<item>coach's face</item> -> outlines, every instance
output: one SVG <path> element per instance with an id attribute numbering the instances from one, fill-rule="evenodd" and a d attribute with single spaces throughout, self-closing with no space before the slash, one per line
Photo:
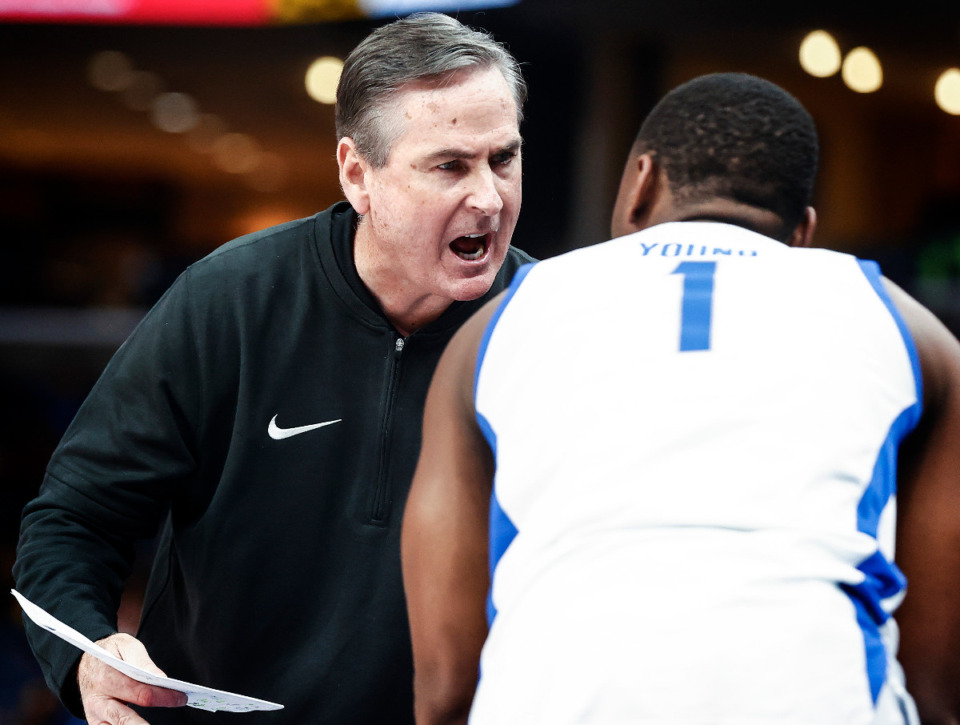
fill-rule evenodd
<path id="1" fill-rule="evenodd" d="M 379 287 L 431 296 L 438 301 L 471 300 L 488 292 L 507 252 L 521 206 L 521 144 L 516 103 L 505 79 L 496 67 L 459 71 L 443 83 L 416 83 L 401 92 L 393 109 L 402 130 L 393 142 L 386 166 L 374 168 L 361 159 L 362 178 L 350 201 L 363 218 L 356 235 L 357 257 L 364 255 L 370 262 L 364 281 L 377 293 Z"/>

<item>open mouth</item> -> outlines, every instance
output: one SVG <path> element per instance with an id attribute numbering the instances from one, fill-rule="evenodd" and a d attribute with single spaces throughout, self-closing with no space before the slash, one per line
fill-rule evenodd
<path id="1" fill-rule="evenodd" d="M 481 259 L 486 252 L 488 245 L 488 234 L 472 234 L 459 237 L 450 243 L 450 248 L 457 256 L 466 261 L 475 261 Z"/>

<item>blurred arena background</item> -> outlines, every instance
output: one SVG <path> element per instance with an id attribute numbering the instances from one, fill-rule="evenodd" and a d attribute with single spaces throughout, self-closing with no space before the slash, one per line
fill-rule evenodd
<path id="1" fill-rule="evenodd" d="M 821 219 L 817 243 L 878 260 L 886 273 L 960 331 L 960 3 L 916 0 L 907 6 L 836 2 L 772 3 L 761 6 L 741 0 L 501 0 L 497 2 L 378 2 L 374 0 L 0 0 L 0 411 L 0 564 L 7 586 L 21 507 L 37 490 L 49 454 L 106 361 L 140 317 L 185 266 L 237 235 L 319 211 L 339 199 L 332 106 L 326 97 L 342 57 L 377 23 L 417 9 L 440 9 L 494 33 L 523 63 L 530 91 L 524 126 L 524 202 L 514 244 L 541 258 L 604 239 L 623 158 L 641 118 L 663 92 L 698 73 L 742 70 L 764 76 L 788 89 L 806 105 L 819 125 L 823 154 L 816 205 Z M 19 614 L 11 596 L 0 629 L 0 725 L 66 722 L 66 714 L 45 696 L 19 628 Z"/>

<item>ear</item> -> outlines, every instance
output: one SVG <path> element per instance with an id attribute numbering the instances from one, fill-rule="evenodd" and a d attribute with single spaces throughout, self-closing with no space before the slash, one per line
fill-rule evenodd
<path id="1" fill-rule="evenodd" d="M 795 247 L 811 247 L 813 243 L 813 238 L 817 223 L 817 216 L 815 210 L 812 206 L 808 206 L 805 210 L 802 218 L 787 241 L 788 246 Z"/>
<path id="2" fill-rule="evenodd" d="M 611 222 L 612 237 L 617 237 L 636 232 L 649 226 L 650 211 L 656 194 L 659 169 L 650 154 L 642 154 L 628 158 L 623 174 Z"/>
<path id="3" fill-rule="evenodd" d="M 367 188 L 366 177 L 369 167 L 366 161 L 357 151 L 355 142 L 349 137 L 344 137 L 338 142 L 337 151 L 337 159 L 339 171 L 339 179 L 344 195 L 358 214 L 362 215 L 368 213 L 370 205 L 369 193 Z"/>

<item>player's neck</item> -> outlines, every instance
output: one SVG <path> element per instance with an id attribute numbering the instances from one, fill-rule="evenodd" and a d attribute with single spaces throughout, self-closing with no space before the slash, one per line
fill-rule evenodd
<path id="1" fill-rule="evenodd" d="M 686 205 L 676 210 L 675 221 L 714 221 L 739 226 L 780 241 L 780 236 L 783 232 L 783 222 L 780 216 L 771 211 L 731 200 L 717 199 L 704 202 Z"/>

